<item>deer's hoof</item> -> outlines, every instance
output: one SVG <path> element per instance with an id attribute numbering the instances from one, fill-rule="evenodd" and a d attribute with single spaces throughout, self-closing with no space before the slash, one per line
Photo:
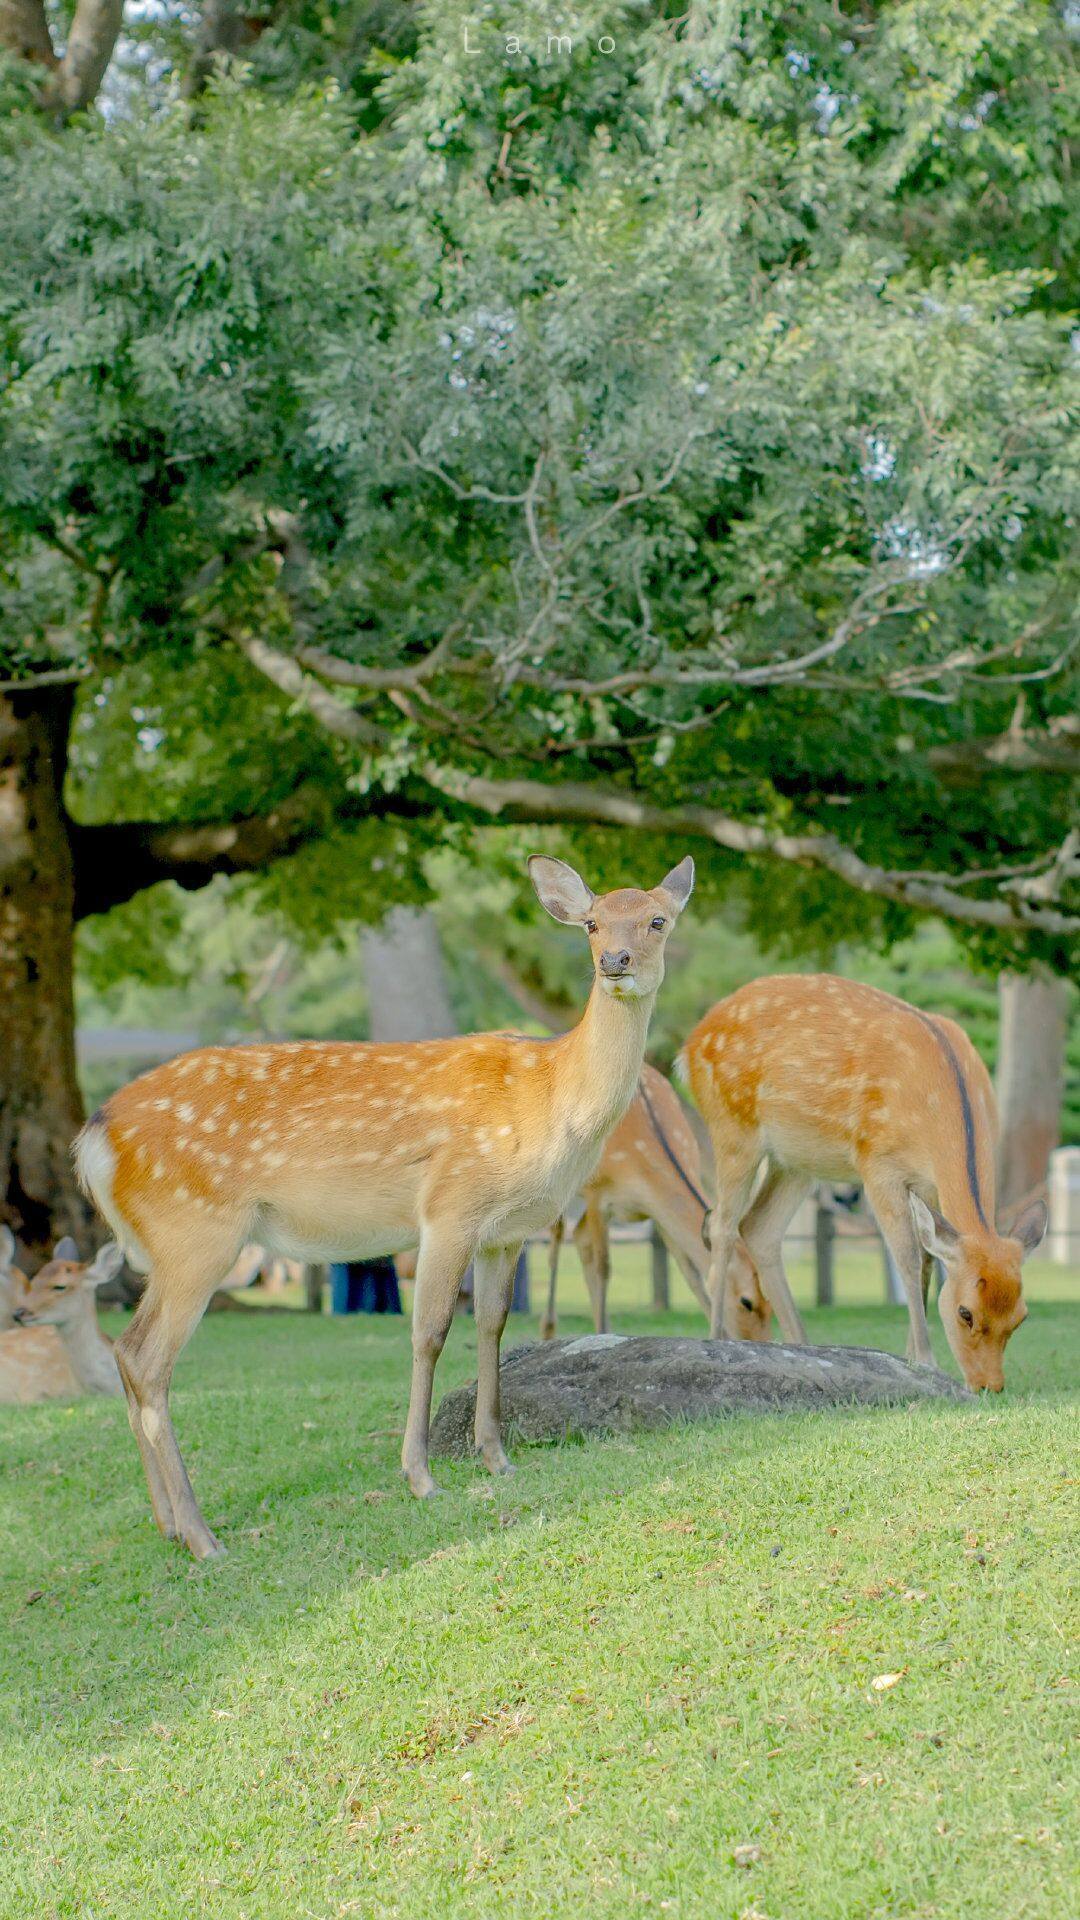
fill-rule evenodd
<path id="1" fill-rule="evenodd" d="M 437 1498 L 441 1491 L 434 1481 L 429 1471 L 404 1469 L 404 1477 L 411 1493 L 418 1499 L 427 1501 Z"/>
<path id="2" fill-rule="evenodd" d="M 194 1558 L 200 1563 L 219 1560 L 226 1557 L 227 1549 L 208 1529 L 205 1534 L 190 1538 L 185 1542 Z"/>

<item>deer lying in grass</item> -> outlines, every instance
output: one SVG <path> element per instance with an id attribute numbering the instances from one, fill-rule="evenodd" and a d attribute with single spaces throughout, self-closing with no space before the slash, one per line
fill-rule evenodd
<path id="1" fill-rule="evenodd" d="M 707 1317 L 711 1308 L 705 1282 L 710 1256 L 701 1234 L 711 1206 L 701 1189 L 700 1153 L 694 1131 L 672 1086 L 658 1070 L 646 1065 L 635 1099 L 606 1142 L 596 1171 L 581 1191 L 585 1205 L 572 1234 L 582 1264 L 597 1332 L 607 1332 L 607 1294 L 610 1275 L 609 1222 L 653 1220 Z M 729 1299 L 725 1320 L 733 1338 L 766 1342 L 770 1337 L 771 1310 L 760 1288 L 755 1270 L 741 1242 L 736 1242 L 728 1272 Z M 556 1295 L 560 1253 L 566 1225 L 561 1216 L 552 1229 L 547 1307 L 540 1324 L 541 1339 L 553 1339 L 557 1331 Z"/>
<path id="2" fill-rule="evenodd" d="M 14 1236 L 7 1226 L 0 1227 L 0 1334 L 15 1325 L 15 1311 L 20 1302 L 28 1283 L 25 1274 L 16 1264 L 17 1249 Z"/>
<path id="3" fill-rule="evenodd" d="M 452 1320 L 462 1273 L 473 1260 L 479 1371 L 474 1439 L 490 1471 L 508 1471 L 499 1421 L 499 1348 L 517 1256 L 525 1236 L 547 1226 L 591 1174 L 606 1136 L 634 1096 L 669 932 L 692 891 L 693 863 L 685 859 L 653 890 L 622 889 L 597 898 L 565 862 L 534 856 L 529 869 L 538 897 L 554 918 L 587 932 L 595 970 L 584 1018 L 568 1034 L 541 1044 L 499 1033 L 402 1044 L 293 1043 L 200 1050 L 156 1068 L 117 1094 L 86 1125 L 75 1147 L 79 1174 L 135 1266 L 149 1273 L 146 1291 L 116 1350 L 158 1526 L 202 1559 L 221 1550 L 196 1503 L 172 1428 L 167 1395 L 175 1359 L 244 1243 L 251 1241 L 291 1258 L 318 1261 L 354 1259 L 420 1244 L 412 1318 L 413 1374 L 401 1465 L 418 1497 L 436 1491 L 427 1460 L 433 1372 Z"/>
<path id="4" fill-rule="evenodd" d="M 28 1404 L 51 1399 L 68 1399 L 87 1394 L 119 1395 L 122 1389 L 111 1342 L 99 1331 L 94 1290 L 116 1276 L 124 1256 L 113 1242 L 102 1248 L 91 1263 L 80 1263 L 74 1241 L 67 1237 L 57 1243 L 51 1260 L 28 1282 L 14 1269 L 22 1285 L 13 1291 L 12 1328 L 0 1334 L 0 1404 Z"/>
<path id="5" fill-rule="evenodd" d="M 927 1291 L 935 1257 L 947 1275 L 938 1302 L 948 1341 L 970 1387 L 1002 1390 L 1004 1345 L 1026 1315 L 1021 1289 L 1021 1261 L 1042 1239 L 1048 1214 L 1041 1200 L 1024 1206 L 1005 1231 L 994 1226 L 996 1109 L 989 1075 L 962 1027 L 860 983 L 823 975 L 775 977 L 755 981 L 714 1006 L 691 1035 L 683 1055 L 690 1086 L 709 1128 L 717 1168 L 717 1204 L 712 1217 L 710 1287 L 715 1328 L 722 1320 L 726 1268 L 737 1233 L 741 1233 L 788 1340 L 806 1339 L 783 1272 L 782 1233 L 814 1179 L 859 1179 L 902 1277 L 909 1309 L 909 1360 L 933 1366 L 926 1316 Z M 750 1204 L 761 1156 L 769 1156 L 765 1180 Z"/>

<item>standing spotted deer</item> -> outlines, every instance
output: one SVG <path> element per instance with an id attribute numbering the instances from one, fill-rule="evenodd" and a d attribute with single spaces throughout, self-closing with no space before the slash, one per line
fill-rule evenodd
<path id="1" fill-rule="evenodd" d="M 79 1175 L 136 1267 L 149 1274 L 146 1291 L 116 1351 L 158 1527 L 202 1559 L 221 1550 L 197 1505 L 170 1421 L 167 1390 L 176 1358 L 244 1242 L 253 1241 L 286 1257 L 323 1262 L 394 1252 L 420 1242 L 412 1321 L 413 1371 L 401 1465 L 417 1496 L 435 1492 L 427 1459 L 433 1372 L 450 1326 L 464 1269 L 474 1261 L 478 1363 L 475 1442 L 491 1472 L 509 1470 L 500 1435 L 499 1348 L 518 1253 L 526 1235 L 548 1226 L 592 1172 L 605 1137 L 629 1104 L 640 1076 L 650 1015 L 663 975 L 666 938 L 693 889 L 693 862 L 686 858 L 653 890 L 622 889 L 597 897 L 563 861 L 533 856 L 528 866 L 539 900 L 558 921 L 586 929 L 594 965 L 592 990 L 582 1020 L 569 1033 L 539 1045 L 500 1033 L 402 1044 L 304 1043 L 203 1049 L 158 1067 L 115 1095 L 88 1123 L 75 1146 Z"/>
<path id="2" fill-rule="evenodd" d="M 572 1233 L 582 1265 L 597 1332 L 607 1332 L 607 1293 L 610 1275 L 609 1221 L 654 1221 L 690 1287 L 708 1318 L 711 1308 L 705 1282 L 710 1257 L 702 1233 L 712 1204 L 701 1190 L 700 1156 L 695 1133 L 672 1086 L 657 1069 L 646 1065 L 634 1101 L 606 1141 L 600 1161 L 581 1193 L 585 1205 Z M 726 1323 L 736 1338 L 764 1342 L 770 1338 L 771 1311 L 742 1242 L 737 1240 L 729 1267 Z M 557 1330 L 556 1300 L 559 1258 L 566 1225 L 561 1217 L 552 1228 L 547 1306 L 540 1325 L 541 1339 L 553 1339 Z"/>
<path id="3" fill-rule="evenodd" d="M 709 1275 L 715 1331 L 722 1319 L 726 1265 L 737 1233 L 741 1233 L 788 1340 L 806 1339 L 782 1267 L 781 1238 L 795 1210 L 816 1179 L 860 1180 L 903 1280 L 909 1311 L 909 1360 L 933 1366 L 925 1306 L 935 1257 L 947 1275 L 938 1302 L 946 1334 L 969 1387 L 1002 1390 L 1004 1345 L 1025 1317 L 1020 1264 L 1046 1232 L 1046 1209 L 1041 1201 L 1025 1206 L 1004 1231 L 995 1222 L 996 1107 L 988 1072 L 962 1028 L 869 986 L 837 977 L 792 975 L 757 980 L 715 1005 L 691 1035 L 682 1056 L 690 1086 L 709 1129 L 717 1167 L 717 1203 L 711 1225 L 713 1260 Z M 754 1195 L 755 1178 L 763 1156 L 768 1157 L 765 1178 Z"/>

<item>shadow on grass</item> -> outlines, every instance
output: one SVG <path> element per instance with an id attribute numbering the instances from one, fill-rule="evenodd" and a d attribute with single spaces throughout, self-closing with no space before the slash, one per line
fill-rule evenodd
<path id="1" fill-rule="evenodd" d="M 744 1499 L 748 1482 L 766 1502 L 786 1455 L 824 1422 L 848 1438 L 854 1500 L 872 1498 L 876 1422 L 983 1422 L 994 1408 L 944 1405 L 911 1409 L 838 1409 L 746 1419 L 641 1438 L 517 1449 L 518 1475 L 495 1482 L 471 1464 L 437 1463 L 445 1496 L 431 1505 L 414 1502 L 402 1488 L 397 1460 L 410 1365 L 406 1324 L 239 1318 L 207 1321 L 178 1368 L 174 1408 L 181 1444 L 211 1525 L 222 1529 L 231 1552 L 224 1562 L 200 1569 L 159 1537 L 151 1521 L 142 1473 L 121 1402 L 4 1410 L 0 1419 L 2 1604 L 6 1628 L 0 1652 L 0 1708 L 7 1724 L 48 1742 L 122 1725 L 127 1733 L 182 1715 L 231 1686 L 248 1663 L 264 1667 L 305 1620 L 377 1585 L 380 1606 L 410 1612 L 398 1584 L 427 1561 L 486 1551 L 507 1532 L 575 1511 L 602 1533 L 615 1503 L 679 1472 L 688 1452 L 704 1449 L 730 1499 Z M 1041 1394 L 1055 1399 L 1074 1380 L 1080 1316 L 1064 1307 L 1035 1307 L 1015 1405 Z M 904 1314 L 872 1309 L 811 1315 L 811 1332 L 902 1351 Z M 472 1324 L 457 1323 L 439 1371 L 441 1392 L 470 1376 L 476 1355 Z M 696 1316 L 640 1317 L 633 1331 L 701 1332 Z M 568 1317 L 566 1332 L 585 1331 L 584 1320 Z M 530 1323 L 514 1327 L 518 1338 L 535 1336 Z"/>

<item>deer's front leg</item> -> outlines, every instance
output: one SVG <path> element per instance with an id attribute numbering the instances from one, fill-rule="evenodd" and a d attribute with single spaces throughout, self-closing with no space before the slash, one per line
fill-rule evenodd
<path id="1" fill-rule="evenodd" d="M 433 1224 L 423 1227 L 417 1262 L 412 1315 L 412 1340 L 413 1358 L 410 1399 L 402 1452 L 402 1470 L 412 1492 L 419 1498 L 430 1498 L 438 1491 L 430 1471 L 428 1456 L 430 1416 L 434 1370 L 452 1322 L 460 1287 L 473 1248 L 458 1230 Z"/>
<path id="2" fill-rule="evenodd" d="M 865 1180 L 866 1195 L 879 1227 L 889 1247 L 904 1287 L 909 1313 L 909 1334 L 905 1358 L 912 1364 L 936 1368 L 928 1329 L 924 1288 L 924 1257 L 915 1235 L 907 1193 L 902 1185 L 876 1178 L 868 1173 Z"/>
<path id="3" fill-rule="evenodd" d="M 520 1246 L 508 1249 L 487 1249 L 478 1254 L 474 1263 L 474 1308 L 477 1332 L 477 1388 L 474 1435 L 476 1447 L 489 1471 L 495 1474 L 509 1473 L 513 1469 L 503 1447 L 501 1432 L 499 1365 L 500 1343 L 512 1296 L 514 1275 L 521 1250 Z"/>

